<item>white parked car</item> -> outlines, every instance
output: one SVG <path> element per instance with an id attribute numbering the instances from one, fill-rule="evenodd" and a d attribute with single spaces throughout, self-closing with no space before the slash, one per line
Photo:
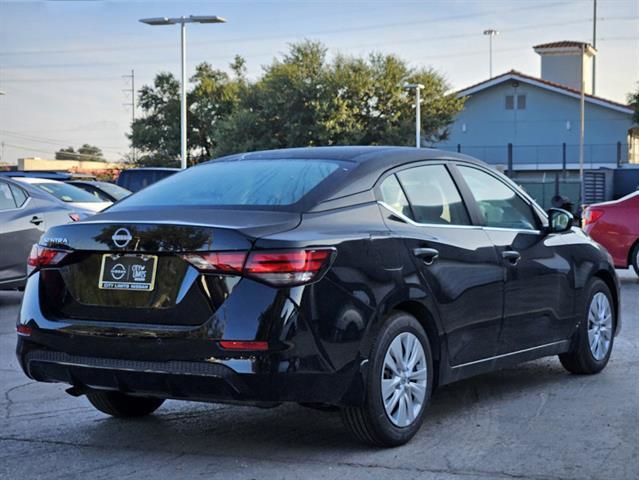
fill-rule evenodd
<path id="1" fill-rule="evenodd" d="M 62 201 L 73 205 L 79 208 L 89 210 L 95 212 L 99 212 L 112 204 L 112 202 L 105 202 L 88 192 L 72 185 L 55 180 L 41 178 L 25 177 L 13 177 L 15 181 L 29 184 L 53 196 Z"/>

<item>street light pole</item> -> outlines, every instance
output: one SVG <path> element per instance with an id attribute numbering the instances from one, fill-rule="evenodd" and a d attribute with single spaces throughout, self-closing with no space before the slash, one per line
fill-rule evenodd
<path id="1" fill-rule="evenodd" d="M 186 23 L 225 23 L 226 19 L 216 16 L 196 16 L 192 15 L 187 17 L 178 17 L 174 18 L 160 17 L 140 19 L 139 21 L 148 25 L 154 26 L 171 25 L 179 24 L 181 31 L 181 84 L 180 107 L 180 151 L 181 169 L 187 169 L 187 113 L 186 90 Z"/>
<path id="2" fill-rule="evenodd" d="M 416 113 L 415 124 L 415 128 L 416 148 L 420 148 L 421 146 L 421 103 L 420 93 L 424 86 L 423 84 L 415 83 L 405 83 L 404 86 L 405 89 L 415 89 L 415 105 Z"/>
<path id="3" fill-rule="evenodd" d="M 181 88 L 180 111 L 180 149 L 181 169 L 187 169 L 187 111 L 186 88 L 186 24 L 181 21 Z"/>
<path id="4" fill-rule="evenodd" d="M 489 78 L 493 78 L 492 57 L 492 41 L 493 37 L 499 34 L 499 31 L 495 29 L 491 28 L 483 31 L 483 34 L 488 36 L 489 38 Z"/>

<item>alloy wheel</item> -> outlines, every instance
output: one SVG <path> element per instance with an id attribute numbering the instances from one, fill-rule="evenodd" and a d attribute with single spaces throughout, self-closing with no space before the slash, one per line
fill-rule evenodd
<path id="1" fill-rule="evenodd" d="M 385 354 L 381 380 L 382 386 L 381 391 L 385 412 L 391 422 L 398 427 L 406 427 L 413 423 L 423 409 L 426 396 L 428 367 L 424 350 L 419 340 L 412 332 L 402 332 L 393 339 Z"/>
<path id="2" fill-rule="evenodd" d="M 613 333 L 612 330 L 612 309 L 607 296 L 603 292 L 598 292 L 593 296 L 588 313 L 588 337 L 590 350 L 595 360 L 599 361 L 606 357 L 610 348 Z"/>

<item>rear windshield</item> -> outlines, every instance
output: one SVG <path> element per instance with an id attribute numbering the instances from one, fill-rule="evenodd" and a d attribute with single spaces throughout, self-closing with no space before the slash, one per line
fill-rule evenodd
<path id="1" fill-rule="evenodd" d="M 329 160 L 298 159 L 284 159 L 282 160 L 249 160 L 212 162 L 188 169 L 150 186 L 115 205 L 109 211 L 114 211 L 139 207 L 172 206 L 225 206 L 298 211 L 319 196 L 330 181 L 344 174 L 348 169 L 349 163 Z"/>
<path id="2" fill-rule="evenodd" d="M 65 202 L 89 202 L 93 203 L 103 201 L 82 189 L 66 183 L 58 182 L 47 182 L 45 183 L 34 183 L 32 185 L 48 193 Z"/>
<path id="3" fill-rule="evenodd" d="M 119 200 L 128 196 L 131 194 L 131 191 L 119 186 L 112 183 L 106 182 L 95 182 L 97 187 L 113 197 L 117 200 Z"/>

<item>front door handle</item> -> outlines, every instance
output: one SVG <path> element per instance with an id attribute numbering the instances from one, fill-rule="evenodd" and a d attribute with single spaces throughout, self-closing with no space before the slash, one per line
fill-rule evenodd
<path id="1" fill-rule="evenodd" d="M 41 218 L 37 216 L 33 216 L 29 223 L 31 223 L 35 225 L 39 225 L 39 224 L 43 223 L 44 220 Z"/>
<path id="2" fill-rule="evenodd" d="M 519 252 L 511 250 L 507 250 L 509 251 L 503 251 L 502 253 L 502 257 L 504 260 L 508 260 L 512 265 L 516 265 L 520 259 L 521 258 L 521 254 Z"/>
<path id="3" fill-rule="evenodd" d="M 415 248 L 413 251 L 415 256 L 416 256 L 423 260 L 425 264 L 430 265 L 440 256 L 438 250 L 431 248 Z"/>

